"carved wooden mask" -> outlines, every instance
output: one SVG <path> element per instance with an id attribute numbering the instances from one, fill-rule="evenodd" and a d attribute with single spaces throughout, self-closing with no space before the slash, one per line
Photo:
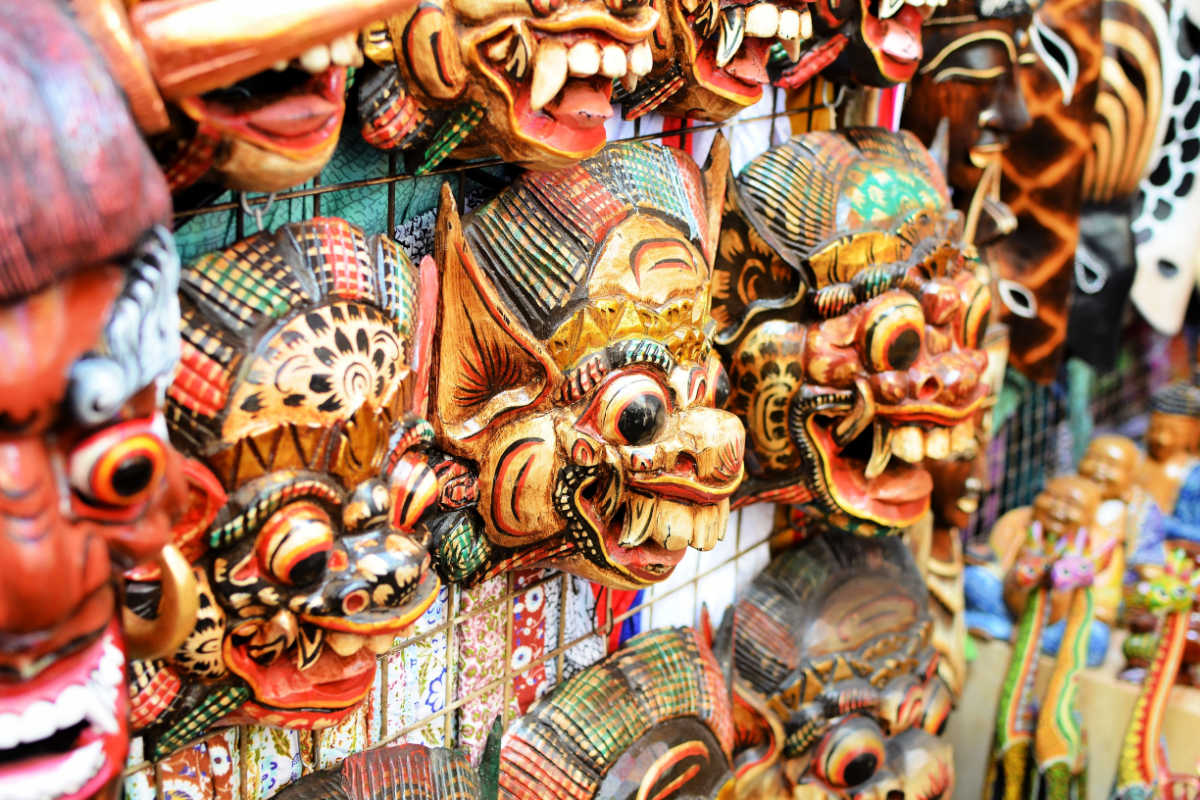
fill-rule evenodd
<path id="1" fill-rule="evenodd" d="M 431 261 L 420 276 L 401 249 L 385 237 L 368 237 L 343 219 L 317 218 L 247 238 L 186 268 L 183 279 L 183 353 L 180 370 L 168 391 L 167 417 L 175 443 L 204 462 L 205 471 L 192 476 L 192 493 L 206 501 L 179 543 L 194 563 L 203 598 L 200 623 L 167 661 L 140 664 L 134 688 L 135 709 L 159 751 L 167 751 L 201 732 L 213 720 L 236 709 L 259 723 L 295 728 L 323 728 L 345 718 L 364 697 L 374 679 L 376 657 L 430 605 L 440 586 L 424 548 L 410 535 L 416 519 L 436 494 L 436 479 L 412 457 L 430 430 L 418 416 L 428 353 L 420 332 L 431 332 L 430 308 L 418 309 L 419 282 L 431 278 Z"/>
<path id="2" fill-rule="evenodd" d="M 709 288 L 727 149 L 721 139 L 714 166 L 704 175 L 682 151 L 650 144 L 619 144 L 570 169 L 525 175 L 496 199 L 461 222 L 446 190 L 438 225 L 442 294 L 434 420 L 441 446 L 478 470 L 478 518 L 453 535 L 439 533 L 444 570 L 461 576 L 518 564 L 548 563 L 612 586 L 639 587 L 666 578 L 689 546 L 707 550 L 723 535 L 731 494 L 742 478 L 743 429 L 736 417 L 714 407 L 725 384 L 718 359 L 710 352 Z M 470 550 L 474 561 L 459 561 Z"/>
<path id="3" fill-rule="evenodd" d="M 647 75 L 653 65 L 649 39 L 660 17 L 649 0 L 465 0 L 427 0 L 405 14 L 389 18 L 386 25 L 369 36 L 367 55 L 379 64 L 395 64 L 404 90 L 417 100 L 417 106 L 450 118 L 463 131 L 473 131 L 455 154 L 462 156 L 495 154 L 507 161 L 539 169 L 561 167 L 595 154 L 606 142 L 604 123 L 613 113 L 610 102 L 614 79 Z"/>
<path id="4" fill-rule="evenodd" d="M 836 515 L 840 524 L 874 531 L 911 525 L 929 508 L 932 481 L 921 462 L 969 456 L 979 447 L 977 423 L 989 387 L 981 380 L 989 359 L 981 347 L 991 302 L 989 288 L 978 280 L 962 253 L 962 216 L 949 205 L 946 187 L 930 156 L 911 134 L 867 128 L 803 134 L 753 160 L 732 183 L 715 270 L 714 313 L 718 323 L 717 341 L 731 378 L 730 408 L 745 421 L 749 438 L 747 477 L 738 502 L 765 500 L 811 502 L 820 513 Z"/>
<path id="5" fill-rule="evenodd" d="M 762 99 L 762 86 L 770 82 L 768 66 L 777 43 L 793 62 L 811 51 L 819 50 L 818 39 L 813 39 L 813 18 L 807 2 L 762 2 L 749 5 L 715 0 L 659 0 L 660 22 L 651 39 L 653 70 L 644 77 L 623 81 L 617 93 L 626 119 L 635 119 L 651 111 L 708 120 L 723 120 Z"/>
<path id="6" fill-rule="evenodd" d="M 0 15 L 0 74 L 7 94 L 0 110 L 0 340 L 5 364 L 0 376 L 0 765 L 0 794 L 9 797 L 82 798 L 111 794 L 124 766 L 128 742 L 125 665 L 128 650 L 146 644 L 137 631 L 123 631 L 115 575 L 136 564 L 155 560 L 168 542 L 171 512 L 179 501 L 179 458 L 169 445 L 159 407 L 160 382 L 167 379 L 178 357 L 178 261 L 166 225 L 170 216 L 169 194 L 118 89 L 74 21 L 58 3 L 13 4 Z M 169 628 L 192 625 L 183 601 L 157 607 L 158 621 Z"/>
<path id="7" fill-rule="evenodd" d="M 363 64 L 357 36 L 363 26 L 410 7 L 415 0 L 320 0 L 298 4 L 283 0 L 194 0 L 185 4 L 165 0 L 72 0 L 85 27 L 102 48 L 163 164 L 172 191 L 180 191 L 203 179 L 246 191 L 278 191 L 309 180 L 325 166 L 337 144 L 345 110 L 346 70 Z"/>
<path id="8" fill-rule="evenodd" d="M 848 537 L 841 531 L 822 530 L 775 559 L 752 583 L 721 625 L 714 648 L 720 661 L 732 663 L 736 739 L 737 797 L 760 800 L 879 797 L 934 798 L 953 794 L 954 772 L 950 743 L 938 738 L 952 707 L 951 694 L 937 674 L 938 657 L 930 642 L 932 628 L 924 584 L 906 546 L 896 538 Z"/>
<path id="9" fill-rule="evenodd" d="M 711 650 L 696 632 L 684 627 L 650 631 L 630 640 L 622 649 L 565 682 L 549 697 L 537 702 L 504 736 L 500 753 L 498 796 L 515 800 L 539 800 L 546 797 L 576 797 L 603 800 L 639 800 L 643 798 L 732 799 L 734 790 L 731 756 L 734 745 L 734 731 L 727 685 Z"/>

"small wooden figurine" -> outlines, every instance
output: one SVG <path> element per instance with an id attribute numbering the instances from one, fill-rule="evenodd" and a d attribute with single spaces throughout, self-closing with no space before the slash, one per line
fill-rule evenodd
<path id="1" fill-rule="evenodd" d="M 932 479 L 922 463 L 974 455 L 978 450 L 977 423 L 989 391 L 982 379 L 989 357 L 981 348 L 992 302 L 988 286 L 977 279 L 963 251 L 961 214 L 950 206 L 945 184 L 930 155 L 911 134 L 860 128 L 801 135 L 753 160 L 730 186 L 714 281 L 714 312 L 718 325 L 716 340 L 730 374 L 732 390 L 728 405 L 746 424 L 748 439 L 747 479 L 739 491 L 739 503 L 770 500 L 804 503 L 841 526 L 865 532 L 892 531 L 913 523 L 929 511 Z"/>
<path id="2" fill-rule="evenodd" d="M 186 562 L 169 544 L 171 518 L 181 499 L 181 459 L 168 443 L 159 403 L 179 354 L 178 260 L 169 231 L 170 195 L 114 81 L 76 23 L 59 2 L 9 3 L 0 16 L 0 78 L 5 88 L 0 121 L 0 392 L 0 797 L 66 800 L 116 797 L 128 746 L 126 658 L 172 648 L 194 623 L 195 591 Z M 122 620 L 116 575 L 133 565 L 156 564 L 162 590 L 154 600 L 153 621 Z"/>
<path id="3" fill-rule="evenodd" d="M 432 603 L 440 585 L 424 548 L 413 537 L 416 521 L 438 495 L 438 479 L 422 453 L 432 434 L 422 417 L 429 366 L 432 303 L 418 303 L 434 279 L 431 259 L 419 271 L 398 246 L 383 236 L 369 237 L 342 219 L 316 218 L 250 237 L 190 265 L 182 275 L 183 359 L 168 392 L 167 418 L 174 443 L 200 461 L 189 474 L 190 526 L 176 526 L 176 540 L 194 564 L 200 595 L 200 618 L 180 648 L 163 659 L 134 663 L 131 691 L 135 727 L 144 728 L 148 752 L 161 755 L 199 735 L 214 721 L 234 711 L 261 724 L 303 729 L 328 727 L 351 713 L 375 680 L 376 657 Z M 136 613 L 138 597 L 154 588 L 135 580 L 128 591 Z"/>
<path id="4" fill-rule="evenodd" d="M 456 460 L 463 475 L 462 493 L 441 503 L 445 514 L 429 523 L 434 556 L 445 579 L 474 580 L 517 566 L 547 564 L 617 587 L 635 588 L 666 579 L 689 547 L 707 551 L 723 536 L 732 493 L 741 481 L 744 431 L 738 418 L 719 409 L 729 385 L 710 343 L 709 291 L 724 180 L 724 139 L 717 140 L 713 162 L 704 175 L 683 152 L 652 144 L 617 144 L 573 168 L 524 175 L 496 199 L 461 220 L 446 188 L 437 227 L 442 289 L 432 417 L 439 445 Z"/>

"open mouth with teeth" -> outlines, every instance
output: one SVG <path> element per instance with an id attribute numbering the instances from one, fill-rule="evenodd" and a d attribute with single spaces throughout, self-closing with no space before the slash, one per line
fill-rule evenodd
<path id="1" fill-rule="evenodd" d="M 923 462 L 974 457 L 978 447 L 975 418 L 985 396 L 982 386 L 973 399 L 959 408 L 919 404 L 888 407 L 877 406 L 873 419 L 863 420 L 829 409 L 799 415 L 799 438 L 815 458 L 812 479 L 816 495 L 859 518 L 891 530 L 915 523 L 929 507 L 933 484 L 931 474 L 922 466 Z"/>
<path id="2" fill-rule="evenodd" d="M 600 559 L 616 566 L 639 586 L 661 581 L 670 575 L 690 546 L 702 551 L 711 549 L 723 537 L 730 509 L 730 498 L 742 478 L 740 469 L 726 481 L 716 486 L 698 481 L 695 467 L 682 455 L 673 470 L 652 475 L 633 473 L 626 478 L 613 469 L 601 468 L 577 484 L 570 498 L 573 516 L 584 520 L 588 541 L 598 543 Z"/>
<path id="3" fill-rule="evenodd" d="M 695 77 L 701 85 L 723 97 L 748 105 L 761 98 L 762 85 L 770 82 L 767 66 L 772 46 L 777 40 L 792 61 L 800 60 L 805 43 L 814 35 L 811 14 L 803 5 L 798 9 L 765 2 L 740 2 L 725 0 L 720 6 L 715 22 L 711 23 L 698 19 L 694 12 L 688 16 L 689 48 Z M 716 31 L 705 31 L 712 25 Z"/>
<path id="4" fill-rule="evenodd" d="M 298 729 L 327 728 L 348 716 L 367 694 L 375 677 L 376 656 L 389 650 L 397 636 L 402 635 L 430 606 L 438 594 L 439 582 L 432 570 L 426 570 L 413 594 L 413 600 L 403 607 L 377 612 L 379 620 L 363 627 L 358 633 L 338 630 L 301 619 L 292 638 L 279 633 L 272 624 L 259 621 L 243 623 L 226 636 L 223 643 L 223 655 L 230 670 L 246 681 L 253 693 L 253 700 L 243 705 L 242 710 L 249 718 L 277 726 Z"/>
<path id="5" fill-rule="evenodd" d="M 296 58 L 277 62 L 272 69 L 257 73 L 232 85 L 180 100 L 178 104 L 187 116 L 211 132 L 227 136 L 261 151 L 281 157 L 291 163 L 279 180 L 281 189 L 307 179 L 323 168 L 336 145 L 345 111 L 345 92 L 348 67 L 362 65 L 363 58 L 354 34 L 347 34 L 330 43 L 311 47 Z M 198 165 L 172 165 L 180 173 L 201 174 L 208 165 Z M 199 150 L 192 158 L 213 158 Z M 263 185 L 245 188 L 266 189 Z"/>
<path id="6" fill-rule="evenodd" d="M 510 22 L 490 27 L 471 51 L 479 66 L 505 96 L 519 136 L 573 158 L 587 157 L 602 147 L 606 140 L 604 124 L 613 114 L 611 98 L 613 80 L 620 80 L 628 90 L 652 70 L 653 59 L 648 39 L 657 21 L 657 12 L 645 7 L 629 18 L 620 19 L 588 10 L 568 11 L 547 20 Z"/>
<path id="7" fill-rule="evenodd" d="M 128 743 L 126 724 L 125 657 L 115 621 L 85 648 L 55 661 L 32 680 L 7 685 L 0 683 L 0 797 L 4 800 L 29 800 L 86 798 L 99 792 L 121 770 Z"/>
<path id="8" fill-rule="evenodd" d="M 861 35 L 865 44 L 872 54 L 881 76 L 887 81 L 894 83 L 906 82 L 913 77 L 923 54 L 921 26 L 941 0 L 914 2 L 910 0 L 871 0 L 870 5 L 864 12 L 861 28 Z"/>

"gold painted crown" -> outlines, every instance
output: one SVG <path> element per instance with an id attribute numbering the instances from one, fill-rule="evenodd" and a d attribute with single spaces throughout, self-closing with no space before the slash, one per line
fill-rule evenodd
<path id="1" fill-rule="evenodd" d="M 650 307 L 625 298 L 609 298 L 589 302 L 556 329 L 547 342 L 547 349 L 560 369 L 567 370 L 585 356 L 603 349 L 614 342 L 630 339 L 648 339 L 661 343 L 679 362 L 702 363 L 707 359 L 711 344 L 707 333 L 698 326 L 694 318 L 696 300 L 692 298 L 679 299 L 659 308 Z"/>

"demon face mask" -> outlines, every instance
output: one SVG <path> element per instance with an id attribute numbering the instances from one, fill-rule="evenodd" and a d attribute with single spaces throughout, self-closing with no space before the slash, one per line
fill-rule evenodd
<path id="1" fill-rule="evenodd" d="M 736 746 L 734 755 L 738 798 L 830 800 L 901 798 L 905 800 L 933 800 L 953 794 L 954 770 L 950 743 L 938 739 L 953 704 L 950 692 L 937 674 L 938 657 L 930 642 L 932 628 L 924 584 L 908 550 L 899 539 L 850 537 L 839 531 L 821 531 L 775 559 L 751 584 L 721 625 L 714 648 L 719 660 L 732 662 Z"/>
<path id="2" fill-rule="evenodd" d="M 868 128 L 801 135 L 753 160 L 732 183 L 715 273 L 714 313 L 719 325 L 717 340 L 731 379 L 729 407 L 745 422 L 749 438 L 747 478 L 739 502 L 770 500 L 806 503 L 845 526 L 874 532 L 912 525 L 929 507 L 932 481 L 922 462 L 973 456 L 979 446 L 977 421 L 988 389 L 981 379 L 989 357 L 980 347 L 991 304 L 989 288 L 977 279 L 961 248 L 961 215 L 950 206 L 944 181 L 926 150 L 911 135 Z"/>
<path id="3" fill-rule="evenodd" d="M 194 563 L 201 594 L 201 619 L 184 644 L 166 660 L 138 664 L 133 692 L 138 724 L 147 726 L 161 753 L 201 733 L 210 721 L 236 709 L 259 723 L 305 729 L 326 727 L 345 717 L 366 694 L 374 678 L 376 658 L 432 601 L 440 585 L 423 547 L 409 534 L 427 499 L 436 493 L 433 477 L 413 449 L 428 440 L 429 427 L 420 418 L 424 393 L 417 388 L 427 370 L 429 319 L 420 319 L 416 304 L 421 277 L 400 248 L 385 237 L 368 237 L 344 220 L 319 218 L 251 236 L 186 268 L 182 288 L 184 346 L 181 367 L 168 392 L 167 414 L 173 440 L 206 465 L 191 481 L 194 513 L 191 528 L 178 535 L 180 546 Z M 431 261 L 421 276 L 431 281 Z"/>
<path id="4" fill-rule="evenodd" d="M 464 508 L 445 515 L 434 533 L 442 569 L 451 575 L 484 574 L 519 564 L 548 563 L 615 587 L 639 587 L 667 578 L 689 546 L 708 550 L 723 534 L 731 494 L 742 478 L 743 429 L 736 417 L 714 407 L 727 384 L 709 344 L 709 287 L 724 175 L 720 160 L 704 175 L 684 153 L 655 145 L 617 145 L 570 169 L 525 175 L 496 199 L 461 222 L 446 192 L 438 225 L 442 302 L 434 418 L 440 445 L 476 472 L 478 513 Z M 717 158 L 728 150 L 720 139 Z"/>
<path id="5" fill-rule="evenodd" d="M 0 74 L 7 92 L 0 116 L 0 344 L 6 364 L 0 378 L 0 797 L 54 800 L 114 796 L 128 746 L 126 654 L 171 647 L 193 623 L 195 607 L 190 574 L 176 551 L 168 551 L 170 512 L 181 501 L 180 458 L 169 445 L 158 403 L 179 354 L 178 260 L 165 225 L 170 219 L 170 195 L 117 87 L 71 18 L 58 3 L 25 3 L 6 8 L 0 23 Z M 163 590 L 152 624 L 125 626 L 120 615 L 119 577 L 123 569 L 160 560 Z"/>

